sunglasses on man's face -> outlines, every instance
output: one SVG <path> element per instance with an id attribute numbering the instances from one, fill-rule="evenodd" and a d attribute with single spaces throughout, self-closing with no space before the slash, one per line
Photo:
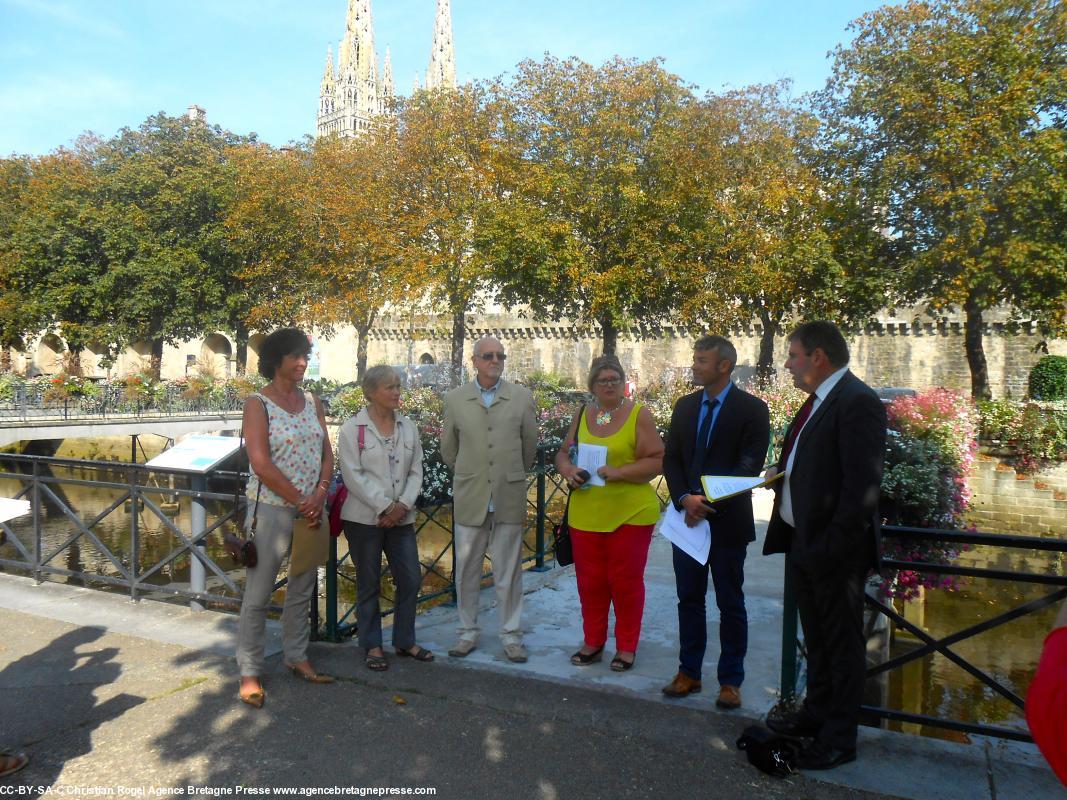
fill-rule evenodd
<path id="1" fill-rule="evenodd" d="M 489 361 L 495 359 L 502 362 L 507 359 L 507 355 L 502 352 L 488 352 L 479 354 L 475 356 L 485 361 Z"/>

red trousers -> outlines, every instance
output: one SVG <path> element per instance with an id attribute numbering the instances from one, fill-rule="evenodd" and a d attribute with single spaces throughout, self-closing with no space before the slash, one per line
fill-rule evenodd
<path id="1" fill-rule="evenodd" d="M 644 573 L 654 525 L 623 525 L 611 533 L 583 531 L 571 528 L 578 591 L 581 604 L 585 644 L 590 647 L 602 647 L 607 639 L 609 608 L 613 603 L 616 619 L 615 630 L 616 650 L 626 652 L 636 652 L 639 639 L 645 598 Z"/>

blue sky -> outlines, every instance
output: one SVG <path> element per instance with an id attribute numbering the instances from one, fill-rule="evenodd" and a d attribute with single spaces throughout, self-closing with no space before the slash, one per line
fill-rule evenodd
<path id="1" fill-rule="evenodd" d="M 276 146 L 312 133 L 327 43 L 336 47 L 344 29 L 347 0 L 0 0 L 0 154 L 41 154 L 67 144 L 86 129 L 108 137 L 124 126 L 134 126 L 159 110 L 178 116 L 193 102 L 205 107 L 210 121 L 239 133 L 255 132 Z M 667 68 L 704 90 L 791 78 L 800 92 L 822 87 L 829 72 L 828 51 L 848 38 L 847 23 L 881 4 L 872 0 L 545 0 L 452 0 L 458 78 L 462 81 L 507 73 L 522 59 L 574 55 L 596 64 L 616 54 L 641 59 L 664 57 Z M 398 91 L 405 95 L 427 66 L 436 0 L 372 0 L 379 58 L 390 45 Z"/>

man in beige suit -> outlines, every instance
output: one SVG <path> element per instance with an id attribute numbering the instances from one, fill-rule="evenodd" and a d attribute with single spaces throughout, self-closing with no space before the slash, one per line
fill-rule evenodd
<path id="1" fill-rule="evenodd" d="M 501 379 L 506 357 L 502 344 L 494 337 L 486 337 L 475 343 L 472 358 L 476 379 L 445 394 L 441 454 L 453 472 L 455 575 L 459 613 L 459 639 L 448 655 L 465 658 L 476 646 L 479 630 L 477 620 L 480 583 L 487 549 L 491 558 L 500 619 L 500 633 L 507 659 L 519 663 L 527 661 L 521 630 L 522 590 L 521 553 L 527 506 L 526 473 L 534 464 L 538 438 L 535 404 L 530 390 Z"/>

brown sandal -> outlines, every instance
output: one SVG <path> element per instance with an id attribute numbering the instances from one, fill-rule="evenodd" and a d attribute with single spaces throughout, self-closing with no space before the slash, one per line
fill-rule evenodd
<path id="1" fill-rule="evenodd" d="M 239 698 L 242 702 L 255 708 L 262 708 L 265 700 L 265 692 L 261 689 L 256 689 L 249 692 L 239 691 Z"/>
<path id="2" fill-rule="evenodd" d="M 388 661 L 384 655 L 373 655 L 369 654 L 365 656 L 365 665 L 372 671 L 376 671 L 381 672 L 386 671 L 389 667 Z"/>
<path id="3" fill-rule="evenodd" d="M 15 773 L 26 767 L 29 762 L 29 758 L 25 753 L 4 750 L 0 752 L 0 777 L 5 777 Z"/>

